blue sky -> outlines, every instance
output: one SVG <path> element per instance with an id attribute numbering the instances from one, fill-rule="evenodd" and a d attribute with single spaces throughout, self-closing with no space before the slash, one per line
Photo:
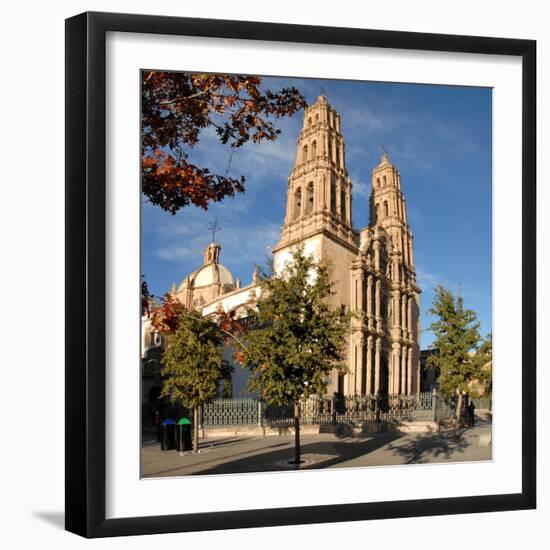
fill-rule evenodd
<path id="1" fill-rule="evenodd" d="M 414 234 L 414 250 L 418 284 L 421 289 L 421 349 L 428 347 L 433 337 L 428 329 L 432 319 L 428 313 L 435 285 L 440 284 L 456 292 L 460 289 L 466 306 L 477 312 L 483 336 L 492 330 L 492 90 L 487 88 L 458 87 L 409 84 L 263 77 L 263 86 L 274 90 L 291 85 L 298 87 L 309 103 L 313 103 L 322 90 L 341 116 L 342 130 L 346 145 L 346 162 L 353 186 L 353 222 L 356 229 L 369 224 L 368 202 L 372 168 L 379 162 L 382 145 L 388 150 L 390 159 L 400 171 L 403 191 L 407 202 L 408 220 Z M 293 117 L 281 119 L 276 123 L 283 132 L 277 141 L 246 145 L 235 152 L 231 164 L 230 175 L 245 175 L 247 182 L 246 193 L 211 206 L 207 212 L 194 207 L 184 208 L 173 216 L 148 203 L 142 209 L 142 271 L 152 292 L 159 296 L 202 264 L 203 248 L 212 240 L 207 225 L 216 218 L 222 229 L 215 238 L 222 245 L 221 260 L 245 284 L 249 283 L 255 263 L 265 265 L 270 249 L 277 241 L 284 216 L 287 180 L 296 157 L 296 142 L 302 123 L 302 112 Z M 206 129 L 199 142 L 189 159 L 218 173 L 225 173 L 229 157 L 229 148 L 220 145 L 214 133 Z"/>

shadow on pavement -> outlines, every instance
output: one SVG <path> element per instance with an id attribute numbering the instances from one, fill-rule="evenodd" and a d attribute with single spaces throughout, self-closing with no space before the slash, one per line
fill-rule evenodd
<path id="1" fill-rule="evenodd" d="M 302 455 L 325 455 L 330 457 L 317 463 L 301 465 L 299 469 L 304 470 L 326 468 L 372 452 L 403 436 L 403 434 L 394 433 L 392 434 L 382 434 L 370 439 L 354 441 L 345 439 L 326 442 L 303 443 L 301 447 Z M 294 449 L 291 443 L 287 448 L 276 451 L 263 452 L 252 456 L 247 456 L 240 459 L 206 468 L 195 472 L 190 475 L 206 475 L 236 473 L 245 473 L 271 471 L 288 471 L 292 469 L 281 465 L 280 463 L 292 460 L 294 455 Z"/>
<path id="2" fill-rule="evenodd" d="M 432 435 L 419 435 L 412 439 L 408 439 L 404 444 L 398 445 L 389 444 L 388 451 L 393 452 L 393 456 L 400 456 L 404 464 L 420 464 L 432 461 L 435 458 L 448 458 L 455 453 L 464 453 L 464 451 L 470 444 L 464 437 L 463 432 L 457 440 L 454 439 L 454 433 L 436 433 Z"/>
<path id="3" fill-rule="evenodd" d="M 182 475 L 188 475 L 210 473 L 208 469 L 197 472 L 193 472 L 193 474 L 186 474 L 185 472 L 178 474 L 185 466 L 178 465 L 170 468 L 160 470 L 156 472 L 149 472 L 140 476 L 143 478 L 151 478 L 169 475 L 173 476 Z M 220 457 L 213 454 L 211 459 L 201 460 L 198 466 L 206 465 L 220 461 Z M 247 455 L 254 451 L 247 450 L 222 458 L 225 460 L 231 460 L 231 458 Z M 271 445 L 265 448 L 273 448 L 287 445 L 286 443 L 282 442 Z M 230 446 L 241 441 L 240 440 L 224 444 L 223 446 Z M 231 462 L 228 464 L 233 464 L 236 462 L 246 461 L 248 459 L 238 459 Z M 240 472 L 248 472 L 248 469 L 244 469 Z M 199 447 L 202 451 L 203 447 L 200 444 Z M 187 456 L 193 457 L 194 455 L 191 454 Z"/>

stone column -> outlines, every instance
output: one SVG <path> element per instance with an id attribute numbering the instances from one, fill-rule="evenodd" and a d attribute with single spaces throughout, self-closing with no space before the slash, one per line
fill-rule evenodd
<path id="1" fill-rule="evenodd" d="M 399 393 L 400 364 L 400 347 L 398 343 L 394 343 L 392 351 L 392 366 L 391 370 L 390 391 L 391 394 L 395 394 Z"/>
<path id="2" fill-rule="evenodd" d="M 366 384 L 365 391 L 368 396 L 373 393 L 372 375 L 372 369 L 373 339 L 372 335 L 367 336 L 366 355 Z"/>
<path id="3" fill-rule="evenodd" d="M 407 360 L 407 370 L 408 374 L 407 385 L 407 393 L 412 395 L 413 391 L 413 384 L 412 361 L 412 351 L 413 353 L 412 347 L 408 347 Z"/>
<path id="4" fill-rule="evenodd" d="M 375 296 L 375 316 L 378 321 L 380 318 L 380 313 L 381 283 L 380 279 L 376 279 Z"/>
<path id="5" fill-rule="evenodd" d="M 363 356 L 364 348 L 364 341 L 362 333 L 359 333 L 357 339 L 357 343 L 355 347 L 356 373 L 355 390 L 355 394 L 360 395 L 362 394 L 364 385 L 364 354 Z"/>
<path id="6" fill-rule="evenodd" d="M 407 309 L 407 305 L 408 297 L 404 294 L 402 295 L 401 306 L 402 315 L 401 318 L 401 329 L 402 337 L 408 338 L 408 330 Z"/>
<path id="7" fill-rule="evenodd" d="M 400 326 L 400 302 L 399 291 L 395 291 L 394 290 L 392 299 L 393 321 L 393 325 L 396 326 Z"/>
<path id="8" fill-rule="evenodd" d="M 412 308 L 413 300 L 412 296 L 409 296 L 407 302 L 408 309 L 407 314 L 407 321 L 408 339 L 412 339 L 413 330 L 412 323 Z"/>
<path id="9" fill-rule="evenodd" d="M 408 235 L 408 239 L 409 259 L 409 266 L 412 270 L 414 266 L 413 246 L 412 241 L 412 236 Z"/>
<path id="10" fill-rule="evenodd" d="M 356 287 L 355 306 L 355 310 L 363 312 L 364 296 L 363 294 L 364 290 L 364 272 L 362 266 L 357 275 L 356 280 Z"/>
<path id="11" fill-rule="evenodd" d="M 404 394 L 408 394 L 407 387 L 408 374 L 407 363 L 408 351 L 406 347 L 402 347 L 401 352 L 401 380 L 400 393 Z"/>
<path id="12" fill-rule="evenodd" d="M 381 338 L 377 336 L 375 347 L 375 368 L 374 393 L 377 393 L 380 389 L 380 376 L 381 342 Z"/>
<path id="13" fill-rule="evenodd" d="M 342 214 L 341 193 L 341 182 L 339 178 L 337 178 L 336 191 L 336 214 L 340 219 Z"/>
<path id="14" fill-rule="evenodd" d="M 373 279 L 372 275 L 369 274 L 367 280 L 367 298 L 366 307 L 367 315 L 367 319 L 369 323 L 369 329 L 370 327 L 370 321 L 373 314 L 372 301 L 372 289 Z"/>
<path id="15" fill-rule="evenodd" d="M 293 196 L 294 194 L 293 189 L 289 183 L 287 190 L 287 205 L 285 219 L 285 225 L 289 224 L 292 221 L 293 217 Z"/>

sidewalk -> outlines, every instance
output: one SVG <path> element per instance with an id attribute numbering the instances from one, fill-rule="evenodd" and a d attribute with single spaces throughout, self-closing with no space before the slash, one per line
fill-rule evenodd
<path id="1" fill-rule="evenodd" d="M 412 434 L 385 433 L 354 437 L 329 434 L 305 435 L 301 437 L 302 457 L 305 461 L 298 469 L 354 467 L 491 460 L 492 456 L 491 433 L 491 423 L 484 422 L 477 426 L 465 430 L 459 441 L 454 441 L 452 432 Z M 294 436 L 283 436 L 206 439 L 201 440 L 199 455 L 188 452 L 181 454 L 175 451 L 161 451 L 158 443 L 145 444 L 142 450 L 142 477 L 164 477 L 273 471 L 288 471 L 297 468 L 287 462 L 293 459 L 294 445 Z"/>

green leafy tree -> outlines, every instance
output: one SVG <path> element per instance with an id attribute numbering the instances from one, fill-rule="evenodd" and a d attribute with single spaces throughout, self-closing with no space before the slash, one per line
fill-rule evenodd
<path id="1" fill-rule="evenodd" d="M 482 385 L 484 393 L 492 394 L 492 333 L 489 333 L 479 346 L 474 359 L 478 374 L 478 382 Z"/>
<path id="2" fill-rule="evenodd" d="M 435 339 L 431 346 L 438 351 L 427 359 L 427 367 L 438 368 L 440 373 L 438 380 L 440 389 L 445 396 L 449 397 L 458 392 L 457 413 L 457 426 L 459 423 L 463 392 L 468 392 L 470 384 L 474 381 L 479 379 L 480 369 L 474 358 L 473 352 L 477 349 L 480 339 L 479 326 L 475 312 L 464 307 L 462 296 L 455 297 L 452 292 L 438 285 L 435 290 L 435 295 L 432 307 L 429 312 L 437 318 L 430 326 L 435 335 Z"/>
<path id="3" fill-rule="evenodd" d="M 230 374 L 231 367 L 223 358 L 223 349 L 224 339 L 218 325 L 212 320 L 193 311 L 189 312 L 183 311 L 180 315 L 176 330 L 166 335 L 166 343 L 162 358 L 162 371 L 163 379 L 162 396 L 169 396 L 170 400 L 193 410 L 193 451 L 198 453 L 198 425 L 200 407 L 216 398 L 221 380 L 227 379 Z"/>
<path id="4" fill-rule="evenodd" d="M 295 464 L 300 463 L 300 400 L 315 394 L 324 394 L 327 386 L 327 378 L 335 367 L 344 371 L 343 353 L 346 336 L 349 325 L 349 316 L 340 309 L 329 306 L 329 300 L 333 293 L 329 266 L 305 255 L 302 247 L 293 250 L 291 259 L 280 273 L 274 273 L 272 265 L 269 274 L 262 274 L 260 278 L 261 296 L 254 308 L 250 312 L 255 329 L 248 331 L 246 338 L 246 345 L 243 349 L 245 364 L 253 372 L 248 385 L 250 390 L 259 392 L 268 403 L 279 405 L 293 404 L 295 436 Z"/>

